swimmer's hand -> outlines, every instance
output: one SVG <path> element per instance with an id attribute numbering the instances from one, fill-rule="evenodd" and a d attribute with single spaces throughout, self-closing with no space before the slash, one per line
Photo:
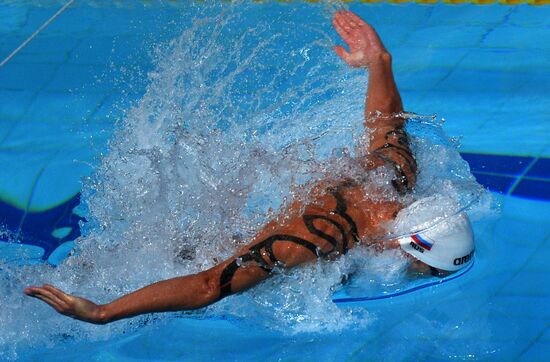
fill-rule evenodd
<path id="1" fill-rule="evenodd" d="M 104 324 L 106 322 L 102 316 L 102 307 L 88 300 L 80 297 L 67 294 L 51 285 L 45 284 L 41 287 L 28 287 L 23 291 L 27 295 L 41 300 L 49 305 L 59 313 L 70 317 L 76 319 L 96 324 Z"/>
<path id="2" fill-rule="evenodd" d="M 368 67 L 375 62 L 380 61 L 386 61 L 391 58 L 373 27 L 365 22 L 352 12 L 348 11 L 339 11 L 334 15 L 333 24 L 335 29 L 349 47 L 350 52 L 348 52 L 341 46 L 335 46 L 334 49 L 337 54 L 352 67 Z"/>

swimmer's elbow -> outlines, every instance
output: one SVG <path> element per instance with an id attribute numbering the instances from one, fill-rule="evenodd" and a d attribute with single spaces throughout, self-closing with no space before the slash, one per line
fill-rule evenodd
<path id="1" fill-rule="evenodd" d="M 113 320 L 108 311 L 107 306 L 108 305 L 102 305 L 98 306 L 98 312 L 95 320 L 91 323 L 100 325 L 104 325 L 109 323 Z"/>
<path id="2" fill-rule="evenodd" d="M 220 293 L 220 289 L 219 276 L 215 275 L 212 270 L 208 270 L 197 274 L 197 278 L 199 278 L 197 298 L 195 305 L 192 306 L 193 309 L 197 309 L 211 304 L 219 300 Z"/>

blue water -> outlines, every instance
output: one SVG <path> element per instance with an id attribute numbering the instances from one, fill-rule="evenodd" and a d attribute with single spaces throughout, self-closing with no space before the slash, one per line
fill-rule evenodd
<path id="1" fill-rule="evenodd" d="M 396 298 L 334 305 L 330 300 L 340 272 L 362 257 L 361 253 L 333 265 L 316 265 L 282 278 L 244 295 L 232 297 L 205 313 L 152 316 L 100 327 L 64 320 L 42 305 L 19 296 L 21 284 L 54 281 L 86 295 L 108 298 L 158 279 L 208 266 L 210 254 L 197 249 L 197 264 L 177 264 L 171 255 L 181 247 L 179 223 L 195 222 L 187 200 L 178 200 L 178 178 L 157 181 L 158 175 L 190 172 L 194 167 L 184 154 L 198 150 L 224 166 L 243 148 L 242 158 L 279 171 L 277 139 L 288 142 L 318 135 L 324 129 L 334 130 L 314 145 L 319 158 L 350 141 L 341 132 L 357 132 L 365 76 L 344 68 L 330 52 L 330 45 L 338 40 L 328 21 L 335 6 L 319 4 L 178 5 L 120 3 L 117 7 L 87 2 L 72 6 L 0 71 L 0 166 L 0 191 L 3 240 L 18 239 L 21 243 L 0 242 L 1 307 L 0 358 L 63 360 L 216 360 L 506 360 L 543 361 L 550 359 L 548 257 L 550 202 L 548 160 L 550 153 L 549 57 L 550 7 L 513 6 L 352 4 L 350 8 L 373 23 L 394 56 L 394 68 L 407 110 L 446 119 L 443 128 L 457 142 L 479 181 L 501 194 L 492 194 L 501 206 L 497 218 L 495 206 L 477 205 L 484 217 L 476 219 L 477 258 L 473 269 L 454 281 Z M 61 6 L 54 4 L 0 5 L 0 57 L 7 55 Z M 206 139 L 222 143 L 230 134 L 237 141 L 239 133 L 230 125 L 248 121 L 242 135 L 257 125 L 263 133 L 268 159 L 251 151 L 255 141 L 242 136 L 246 146 L 208 147 L 200 144 L 184 149 L 186 137 L 171 131 L 175 121 L 188 119 L 193 112 L 187 131 L 196 136 L 207 121 Z M 208 187 L 196 182 L 197 207 L 212 213 L 219 199 L 238 206 L 240 199 L 213 194 Z M 247 211 L 250 216 L 266 202 L 276 203 L 291 175 L 282 175 L 270 201 L 258 196 Z M 246 60 L 250 49 L 264 49 L 262 56 L 253 56 L 234 83 L 219 81 Z M 236 230 L 229 216 L 215 221 L 211 237 L 226 227 Z M 211 44 L 223 47 L 216 59 L 200 58 L 200 53 Z M 395 257 L 389 254 L 369 265 L 373 270 L 383 270 Z M 299 163 L 307 153 L 296 145 L 295 171 L 309 171 Z M 217 84 L 235 84 L 230 95 L 213 93 Z M 65 259 L 81 232 L 80 255 Z M 298 120 L 313 127 L 305 131 L 293 117 L 305 109 L 311 117 L 299 116 Z M 219 243 L 208 245 L 220 255 L 232 252 Z M 257 191 L 270 190 L 270 180 L 259 178 Z M 157 159 L 159 173 L 140 165 Z M 151 194 L 161 184 L 169 200 Z M 306 97 L 312 89 L 323 89 L 319 96 Z M 153 149 L 157 150 L 144 156 L 132 150 Z M 159 220 L 165 222 L 165 230 L 154 230 Z M 170 171 L 179 163 L 191 169 Z M 335 92 L 347 84 L 358 88 Z M 351 115 L 343 124 L 336 115 Z M 326 118 L 321 121 L 310 109 L 316 110 Z M 227 73 L 220 72 L 219 64 L 227 64 Z M 266 289 L 282 288 L 279 295 Z M 221 115 L 214 123 L 210 115 Z M 253 167 L 241 169 L 254 174 Z"/>

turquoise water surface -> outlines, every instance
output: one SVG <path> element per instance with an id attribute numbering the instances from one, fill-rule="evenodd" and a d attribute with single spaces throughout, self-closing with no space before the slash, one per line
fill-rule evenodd
<path id="1" fill-rule="evenodd" d="M 0 316 L 0 359 L 32 360 L 352 360 L 451 360 L 544 361 L 550 360 L 550 285 L 547 281 L 550 240 L 550 46 L 550 8 L 544 6 L 297 3 L 193 3 L 76 1 L 0 69 Z M 477 246 L 475 264 L 469 272 L 454 280 L 393 298 L 360 302 L 369 289 L 340 289 L 340 276 L 371 255 L 362 250 L 331 265 L 320 263 L 274 279 L 253 291 L 229 298 L 205 311 L 146 316 L 105 326 L 93 326 L 66 319 L 21 294 L 23 285 L 48 282 L 102 302 L 150 282 L 210 267 L 216 257 L 230 255 L 239 239 L 265 220 L 267 206 L 278 207 L 289 192 L 287 186 L 308 178 L 324 160 L 345 155 L 360 133 L 365 74 L 347 69 L 332 53 L 331 46 L 339 41 L 329 22 L 334 10 L 346 6 L 373 24 L 393 55 L 395 76 L 407 111 L 436 117 L 452 140 L 432 145 L 421 142 L 430 132 L 420 132 L 415 143 L 424 167 L 423 193 L 436 188 L 460 198 L 479 191 L 471 174 L 490 191 L 471 207 Z M 56 12 L 64 2 L 0 2 L 0 62 Z M 394 255 L 385 254 L 368 263 L 366 280 L 384 280 L 388 273 L 399 279 L 401 265 Z M 462 163 L 451 146 L 456 145 L 466 163 Z M 219 238 L 230 232 L 231 241 Z"/>

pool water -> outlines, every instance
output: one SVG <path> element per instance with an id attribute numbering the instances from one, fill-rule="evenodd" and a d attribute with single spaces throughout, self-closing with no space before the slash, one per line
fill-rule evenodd
<path id="1" fill-rule="evenodd" d="M 285 277 L 299 282 L 284 283 L 283 275 L 246 294 L 231 297 L 208 311 L 143 317 L 106 326 L 89 326 L 57 316 L 50 309 L 20 295 L 22 285 L 53 281 L 93 296 L 109 298 L 152 281 L 210 266 L 208 251 L 194 249 L 194 241 L 182 242 L 180 224 L 190 225 L 190 234 L 207 226 L 188 205 L 221 217 L 209 221 L 213 234 L 204 233 L 204 240 L 211 240 L 224 227 L 245 235 L 263 216 L 254 216 L 267 202 L 277 206 L 285 187 L 273 189 L 269 173 L 256 174 L 256 165 L 281 172 L 279 139 L 289 143 L 293 174 L 277 174 L 279 186 L 289 184 L 297 171 L 307 174 L 310 145 L 318 157 L 342 151 L 358 131 L 365 76 L 341 66 L 329 47 L 339 40 L 329 24 L 332 12 L 343 4 L 271 3 L 260 4 L 123 2 L 110 6 L 90 1 L 74 3 L 0 70 L 0 161 L 4 171 L 0 176 L 0 270 L 2 296 L 0 359 L 85 360 L 502 360 L 545 361 L 550 358 L 549 287 L 547 281 L 550 234 L 550 148 L 549 59 L 550 7 L 534 6 L 419 4 L 345 4 L 376 27 L 393 55 L 396 77 L 407 111 L 444 118 L 443 128 L 453 139 L 477 180 L 492 192 L 493 204 L 476 206 L 483 216 L 474 220 L 478 254 L 472 270 L 453 281 L 389 299 L 332 303 L 332 286 L 357 255 L 331 265 L 314 265 Z M 9 54 L 62 6 L 61 1 L 0 4 L 0 58 Z M 214 180 L 206 186 L 189 175 L 205 168 L 190 161 L 216 160 L 228 179 L 239 179 L 227 165 L 237 156 L 254 162 L 237 170 L 257 177 L 257 184 L 232 184 L 252 190 L 248 210 L 237 209 L 243 199 L 223 192 L 224 181 Z M 248 224 L 236 230 L 235 215 L 216 210 L 219 200 L 227 201 L 226 210 L 236 209 L 248 216 Z M 160 180 L 160 176 L 187 175 L 191 188 L 180 190 L 179 177 Z M 231 252 L 223 241 L 208 246 L 221 256 Z M 196 253 L 194 264 L 174 259 L 174 254 Z M 374 268 L 395 260 L 393 255 L 385 255 Z M 467 184 L 461 191 L 470 190 L 472 180 L 455 174 Z M 67 257 L 80 234 L 76 255 Z M 185 197 L 200 196 L 194 204 L 180 198 Z M 252 147 L 260 140 L 264 154 Z M 299 143 L 302 138 L 313 139 L 312 145 Z M 296 120 L 312 126 L 305 131 Z M 251 129 L 258 129 L 258 135 L 248 137 Z M 457 166 L 451 155 L 445 162 Z M 264 289 L 282 288 L 278 294 Z"/>

